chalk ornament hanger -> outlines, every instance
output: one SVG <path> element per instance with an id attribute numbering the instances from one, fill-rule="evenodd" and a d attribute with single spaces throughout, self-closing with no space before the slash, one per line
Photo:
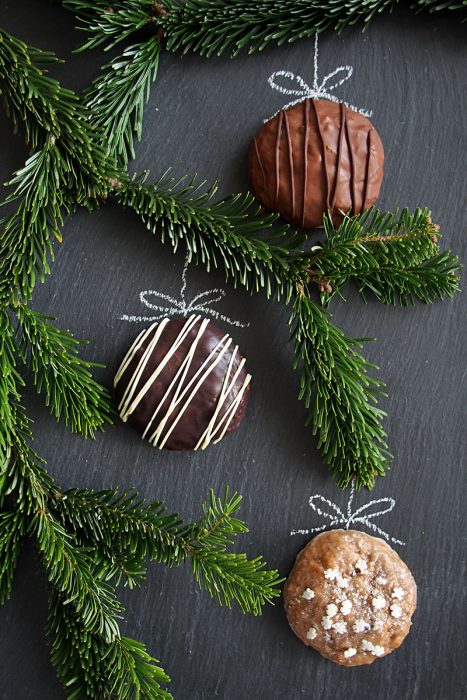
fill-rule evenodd
<path id="1" fill-rule="evenodd" d="M 120 320 L 136 323 L 145 322 L 155 322 L 164 318 L 176 316 L 187 317 L 191 315 L 201 313 L 234 326 L 244 328 L 250 325 L 229 318 L 212 307 L 225 298 L 226 294 L 225 290 L 218 288 L 207 290 L 196 295 L 189 301 L 186 296 L 187 282 L 187 274 L 189 259 L 187 254 L 182 272 L 180 293 L 178 298 L 156 290 L 142 290 L 139 295 L 140 302 L 155 313 L 151 315 L 120 315 Z M 159 300 L 163 303 L 154 303 L 154 300 Z"/>
<path id="2" fill-rule="evenodd" d="M 353 526 L 360 524 L 371 530 L 388 541 L 405 547 L 404 542 L 391 536 L 375 524 L 373 520 L 387 514 L 392 511 L 396 504 L 395 498 L 387 497 L 373 500 L 352 512 L 352 506 L 355 496 L 355 486 L 352 484 L 350 493 L 345 512 L 335 503 L 320 494 L 311 495 L 308 502 L 313 511 L 327 522 L 319 526 L 308 529 L 296 529 L 291 531 L 290 535 L 303 535 L 316 534 L 333 527 L 340 526 L 348 530 Z"/>
<path id="3" fill-rule="evenodd" d="M 353 73 L 353 67 L 349 65 L 340 66 L 326 75 L 320 82 L 318 68 L 318 32 L 315 36 L 314 49 L 313 80 L 311 86 L 300 76 L 288 70 L 279 70 L 272 73 L 268 79 L 269 86 L 285 95 L 295 97 L 273 115 L 264 121 L 268 121 L 280 111 L 285 110 L 301 102 L 307 98 L 329 100 L 338 103 L 342 102 L 350 109 L 360 113 L 367 117 L 371 116 L 373 112 L 355 106 L 344 101 L 332 92 L 352 77 Z"/>

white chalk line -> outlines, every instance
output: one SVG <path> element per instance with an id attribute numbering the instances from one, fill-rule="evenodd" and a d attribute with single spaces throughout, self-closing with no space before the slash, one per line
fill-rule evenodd
<path id="1" fill-rule="evenodd" d="M 296 98 L 288 103 L 270 117 L 264 120 L 266 122 L 276 116 L 280 111 L 285 110 L 301 102 L 306 98 L 319 99 L 326 99 L 336 103 L 343 103 L 350 109 L 360 113 L 367 117 L 371 117 L 373 112 L 368 110 L 362 109 L 340 99 L 331 92 L 351 78 L 353 74 L 353 67 L 349 65 L 340 66 L 326 75 L 320 83 L 318 76 L 318 32 L 315 36 L 313 65 L 314 69 L 312 88 L 302 77 L 288 70 L 279 70 L 272 73 L 268 80 L 271 87 L 284 95 L 295 96 Z M 298 87 L 288 87 L 276 82 L 277 78 L 284 78 L 291 81 L 292 83 L 296 83 Z M 332 84 L 327 85 L 332 79 L 341 73 L 345 73 L 342 77 Z"/>
<path id="2" fill-rule="evenodd" d="M 166 317 L 182 316 L 187 317 L 194 313 L 200 312 L 231 325 L 242 328 L 249 327 L 249 323 L 245 323 L 232 319 L 210 306 L 216 304 L 227 296 L 225 290 L 218 288 L 207 290 L 196 295 L 189 302 L 186 298 L 187 280 L 187 273 L 189 262 L 189 257 L 187 254 L 182 272 L 180 294 L 178 299 L 157 290 L 144 290 L 139 293 L 139 301 L 149 309 L 160 312 L 154 315 L 132 315 L 124 314 L 118 319 L 134 323 L 147 322 L 154 322 Z M 166 305 L 155 304 L 150 301 L 151 296 L 168 304 Z"/>
<path id="3" fill-rule="evenodd" d="M 342 525 L 347 529 L 352 525 L 358 523 L 377 533 L 386 540 L 398 545 L 405 546 L 405 542 L 391 536 L 372 522 L 374 518 L 380 517 L 392 511 L 396 504 L 395 498 L 386 497 L 373 500 L 352 512 L 352 505 L 355 495 L 355 486 L 352 484 L 350 495 L 346 507 L 346 514 L 341 510 L 339 506 L 320 494 L 312 495 L 309 499 L 309 504 L 314 511 L 320 516 L 330 521 L 320 526 L 308 529 L 295 529 L 290 532 L 290 536 L 297 535 L 307 535 L 321 532 L 329 528 Z M 376 511 L 372 513 L 366 511 L 378 504 L 384 504 L 388 507 Z M 319 507 L 318 503 L 322 503 L 329 507 L 333 512 Z"/>

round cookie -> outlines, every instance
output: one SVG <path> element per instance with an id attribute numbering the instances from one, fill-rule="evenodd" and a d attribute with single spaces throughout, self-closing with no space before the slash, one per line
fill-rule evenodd
<path id="1" fill-rule="evenodd" d="M 331 530 L 320 534 L 310 541 L 299 554 L 284 587 L 284 600 L 287 619 L 294 632 L 307 646 L 311 646 L 323 656 L 343 666 L 354 666 L 373 663 L 377 658 L 387 655 L 402 644 L 411 627 L 411 617 L 416 607 L 416 584 L 409 569 L 394 550 L 384 541 L 359 531 L 347 530 Z"/>
<path id="2" fill-rule="evenodd" d="M 249 174 L 251 185 L 257 197 L 266 208 L 280 213 L 284 220 L 301 227 L 319 227 L 323 225 L 323 214 L 329 210 L 334 222 L 338 223 L 342 218 L 340 211 L 356 214 L 368 209 L 376 200 L 379 194 L 383 177 L 384 151 L 380 137 L 367 117 L 348 108 L 345 104 L 308 98 L 288 109 L 281 111 L 265 124 L 252 141 L 249 154 Z"/>
<path id="3" fill-rule="evenodd" d="M 205 449 L 209 444 L 218 442 L 228 432 L 237 427 L 244 415 L 251 376 L 245 370 L 245 361 L 232 339 L 208 319 L 193 315 L 188 318 L 168 319 L 155 323 L 139 334 L 122 361 L 114 380 L 119 414 L 123 421 L 127 421 L 156 447 L 174 450 L 188 450 Z"/>

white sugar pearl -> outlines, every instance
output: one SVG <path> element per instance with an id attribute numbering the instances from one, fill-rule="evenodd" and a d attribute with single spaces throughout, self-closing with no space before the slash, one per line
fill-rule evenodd
<path id="1" fill-rule="evenodd" d="M 375 645 L 373 650 L 372 653 L 375 656 L 381 656 L 383 655 L 385 651 L 384 647 L 377 645 Z"/>
<path id="2" fill-rule="evenodd" d="M 315 595 L 314 591 L 309 588 L 307 588 L 303 591 L 302 596 L 302 598 L 306 600 L 310 600 L 314 598 L 316 596 Z"/>
<path id="3" fill-rule="evenodd" d="M 372 604 L 373 608 L 377 610 L 382 609 L 386 606 L 386 601 L 384 597 L 380 595 L 373 597 L 372 602 Z"/>
<path id="4" fill-rule="evenodd" d="M 367 571 L 367 563 L 364 559 L 360 558 L 361 559 L 358 559 L 355 565 L 355 568 L 357 572 L 363 573 Z"/>
<path id="5" fill-rule="evenodd" d="M 352 606 L 352 602 L 347 599 L 342 602 L 342 604 L 340 609 L 342 614 L 343 615 L 347 615 L 351 612 Z"/>
<path id="6" fill-rule="evenodd" d="M 370 628 L 370 624 L 362 619 L 356 619 L 353 625 L 353 631 L 357 633 L 360 633 L 366 631 Z"/>
<path id="7" fill-rule="evenodd" d="M 349 584 L 349 580 L 345 578 L 341 577 L 339 577 L 336 582 L 338 587 L 343 589 L 348 588 Z"/>
<path id="8" fill-rule="evenodd" d="M 310 627 L 307 632 L 306 635 L 307 639 L 312 640 L 317 636 L 317 632 L 315 628 L 314 627 Z"/>
<path id="9" fill-rule="evenodd" d="M 357 654 L 357 650 L 356 649 L 351 647 L 351 648 L 346 649 L 343 654 L 345 658 L 350 658 L 356 655 Z"/>
<path id="10" fill-rule="evenodd" d="M 367 651 L 371 651 L 375 648 L 374 647 L 373 643 L 369 641 L 364 639 L 365 640 L 362 640 L 361 646 L 362 650 Z"/>
<path id="11" fill-rule="evenodd" d="M 332 625 L 332 621 L 330 617 L 324 616 L 321 620 L 321 624 L 324 630 L 325 629 L 326 630 L 331 629 Z"/>
<path id="12" fill-rule="evenodd" d="M 402 600 L 405 595 L 405 590 L 401 587 L 395 587 L 392 593 L 392 597 L 399 600 Z"/>
<path id="13" fill-rule="evenodd" d="M 330 568 L 323 571 L 324 575 L 327 580 L 331 580 L 332 581 L 337 579 L 340 575 L 340 573 L 338 569 L 336 569 Z"/>
<path id="14" fill-rule="evenodd" d="M 379 585 L 383 585 L 387 584 L 388 581 L 387 580 L 384 576 L 378 576 L 376 579 L 376 583 Z"/>
<path id="15" fill-rule="evenodd" d="M 361 647 L 363 651 L 368 651 L 372 653 L 372 655 L 376 656 L 380 656 L 384 654 L 384 647 L 377 645 L 375 645 L 371 642 L 367 640 L 362 640 Z"/>
<path id="16" fill-rule="evenodd" d="M 395 604 L 391 604 L 390 607 L 391 615 L 395 618 L 400 618 L 402 614 L 402 609 L 399 605 Z"/>
<path id="17" fill-rule="evenodd" d="M 338 612 L 338 606 L 333 603 L 330 604 L 326 606 L 326 615 L 330 618 L 334 617 Z"/>
<path id="18" fill-rule="evenodd" d="M 344 621 L 340 621 L 333 624 L 333 629 L 339 634 L 343 634 L 347 632 L 347 626 L 345 622 Z"/>

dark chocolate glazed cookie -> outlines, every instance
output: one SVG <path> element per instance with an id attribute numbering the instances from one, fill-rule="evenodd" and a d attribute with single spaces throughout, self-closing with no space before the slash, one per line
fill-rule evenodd
<path id="1" fill-rule="evenodd" d="M 220 440 L 240 423 L 245 410 L 251 376 L 244 370 L 245 363 L 231 337 L 223 332 L 209 320 L 196 316 L 182 319 L 164 319 L 140 333 L 122 361 L 114 382 L 120 417 L 131 425 L 156 447 L 174 450 L 191 450 L 202 449 Z"/>
<path id="2" fill-rule="evenodd" d="M 367 117 L 348 108 L 345 104 L 308 98 L 287 110 L 282 110 L 264 125 L 251 143 L 249 157 L 249 174 L 252 187 L 257 197 L 266 208 L 278 212 L 287 221 L 302 227 L 318 227 L 323 225 L 323 214 L 329 210 L 336 224 L 342 218 L 340 211 L 359 213 L 369 208 L 376 200 L 379 194 L 383 177 L 384 151 L 380 137 Z"/>

